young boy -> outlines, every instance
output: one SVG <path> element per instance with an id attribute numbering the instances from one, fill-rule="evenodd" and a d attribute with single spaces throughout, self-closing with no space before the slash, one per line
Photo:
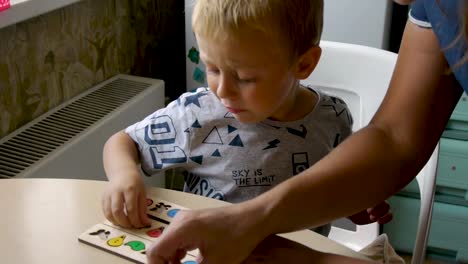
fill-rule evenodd
<path id="1" fill-rule="evenodd" d="M 185 182 L 184 191 L 235 203 L 250 199 L 272 188 L 281 182 L 299 173 L 322 158 L 351 133 L 352 119 L 345 103 L 339 99 L 322 94 L 310 87 L 302 86 L 299 81 L 308 77 L 318 63 L 321 53 L 319 45 L 323 21 L 323 0 L 197 0 L 193 16 L 193 25 L 200 51 L 200 56 L 207 69 L 208 88 L 200 88 L 193 92 L 184 94 L 178 99 L 139 122 L 112 136 L 104 147 L 104 166 L 111 184 L 103 197 L 103 208 L 105 215 L 111 222 L 126 227 L 141 227 L 149 223 L 145 213 L 145 191 L 138 167 L 139 162 L 146 175 L 177 167 L 185 169 Z M 317 231 L 327 236 L 329 225 Z"/>

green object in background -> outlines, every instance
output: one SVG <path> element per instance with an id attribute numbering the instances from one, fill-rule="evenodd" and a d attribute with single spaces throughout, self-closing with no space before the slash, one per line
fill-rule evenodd
<path id="1" fill-rule="evenodd" d="M 198 82 L 202 84 L 205 84 L 206 79 L 205 78 L 205 72 L 199 68 L 197 67 L 196 67 L 193 74 L 193 79 Z"/>
<path id="2" fill-rule="evenodd" d="M 443 252 L 445 258 L 451 258 L 451 262 L 464 263 L 468 263 L 468 207 L 459 206 L 450 204 L 435 202 L 428 244 L 427 254 L 439 253 Z M 391 243 L 398 252 L 411 253 L 413 250 L 419 218 L 420 202 L 418 199 L 397 195 L 392 197 L 388 201 L 391 206 L 394 217 L 391 222 L 383 226 L 383 232 L 387 234 Z"/>
<path id="3" fill-rule="evenodd" d="M 468 97 L 464 92 L 456 106 L 456 107 L 453 112 L 449 121 L 446 128 L 448 129 L 452 129 L 463 130 L 468 131 Z"/>
<path id="4" fill-rule="evenodd" d="M 463 140 L 464 138 L 468 139 L 468 131 L 451 130 L 451 133 L 446 133 L 449 131 L 446 131 L 440 141 L 439 160 L 438 160 L 436 184 L 436 200 L 443 201 L 449 203 L 456 204 L 468 207 L 468 140 Z M 404 193 L 414 193 L 417 198 L 419 193 L 419 188 L 415 179 L 409 185 L 404 188 Z M 444 136 L 449 136 L 451 135 L 455 138 L 447 138 Z M 456 140 L 455 137 L 461 138 Z"/>
<path id="5" fill-rule="evenodd" d="M 192 47 L 189 51 L 188 56 L 187 56 L 193 63 L 198 64 L 199 62 L 199 51 L 194 47 Z"/>
<path id="6" fill-rule="evenodd" d="M 437 192 L 441 194 L 453 195 L 465 200 L 468 201 L 468 140 L 461 140 L 445 138 L 441 138 L 440 143 L 440 149 L 437 173 Z M 467 135 L 468 135 L 468 132 L 463 132 Z"/>

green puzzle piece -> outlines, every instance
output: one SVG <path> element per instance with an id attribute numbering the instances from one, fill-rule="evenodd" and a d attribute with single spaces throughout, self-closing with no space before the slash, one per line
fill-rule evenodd
<path id="1" fill-rule="evenodd" d="M 145 244 L 143 242 L 139 241 L 130 241 L 124 245 L 130 246 L 131 249 L 135 251 L 140 251 L 145 249 Z"/>

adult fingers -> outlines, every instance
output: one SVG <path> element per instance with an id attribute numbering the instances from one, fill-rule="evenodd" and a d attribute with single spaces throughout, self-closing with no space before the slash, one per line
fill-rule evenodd
<path id="1" fill-rule="evenodd" d="M 378 223 L 383 225 L 384 224 L 388 223 L 389 222 L 393 219 L 393 214 L 389 211 L 386 215 L 378 219 Z"/>
<path id="2" fill-rule="evenodd" d="M 180 264 L 180 260 L 184 257 L 186 253 L 185 252 L 187 251 L 180 249 L 176 249 L 171 255 L 171 252 L 167 251 L 162 251 L 158 248 L 157 243 L 154 243 L 149 249 L 146 253 L 147 256 L 148 264 L 168 264 L 166 263 L 175 264 Z"/>
<path id="3" fill-rule="evenodd" d="M 370 216 L 366 209 L 362 211 L 349 217 L 348 217 L 353 223 L 359 225 L 363 225 L 368 224 L 373 222 L 374 221 L 370 219 Z"/>
<path id="4" fill-rule="evenodd" d="M 377 220 L 382 217 L 386 215 L 390 210 L 390 205 L 385 201 L 381 203 L 374 207 L 369 210 L 369 214 L 373 220 Z"/>

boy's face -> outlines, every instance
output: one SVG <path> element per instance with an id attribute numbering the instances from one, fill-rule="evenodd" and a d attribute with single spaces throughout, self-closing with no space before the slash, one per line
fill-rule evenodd
<path id="1" fill-rule="evenodd" d="M 283 121 L 287 119 L 294 106 L 296 92 L 297 80 L 289 59 L 287 51 L 281 49 L 282 46 L 269 40 L 264 34 L 250 30 L 241 30 L 236 37 L 230 37 L 225 40 L 215 40 L 197 35 L 201 58 L 206 65 L 208 85 L 221 102 L 239 121 L 249 123 L 262 121 L 268 118 Z"/>

